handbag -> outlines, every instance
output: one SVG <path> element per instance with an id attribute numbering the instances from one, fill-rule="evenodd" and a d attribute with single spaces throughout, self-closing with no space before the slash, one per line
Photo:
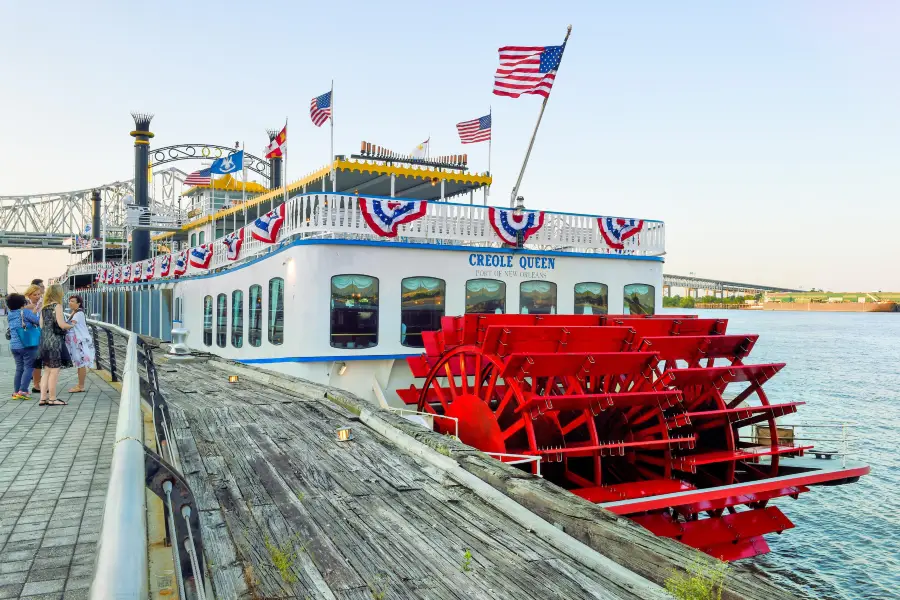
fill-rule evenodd
<path id="1" fill-rule="evenodd" d="M 24 314 L 22 314 L 21 319 L 22 327 L 16 329 L 16 333 L 23 348 L 27 348 L 38 347 L 40 340 L 40 329 L 33 326 L 29 328 L 24 318 Z"/>

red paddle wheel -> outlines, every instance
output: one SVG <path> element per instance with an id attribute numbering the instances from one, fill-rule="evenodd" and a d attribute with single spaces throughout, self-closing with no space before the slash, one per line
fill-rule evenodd
<path id="1" fill-rule="evenodd" d="M 796 446 L 779 438 L 775 418 L 795 412 L 799 403 L 771 404 L 761 386 L 785 365 L 781 364 L 743 364 L 758 338 L 754 335 L 726 335 L 727 320 L 674 316 L 469 315 L 443 318 L 441 331 L 423 333 L 426 354 L 407 359 L 415 377 L 425 379 L 422 386 L 397 391 L 403 401 L 425 412 L 457 418 L 460 440 L 486 452 L 539 456 L 543 476 L 585 498 L 631 518 L 658 535 L 671 537 L 728 561 L 768 552 L 763 535 L 792 527 L 791 521 L 767 501 L 780 496 L 795 497 L 809 488 L 781 481 L 778 457 L 800 455 L 812 446 Z M 452 420 L 435 418 L 435 430 L 454 434 Z M 741 429 L 757 423 L 766 434 L 752 440 Z"/>

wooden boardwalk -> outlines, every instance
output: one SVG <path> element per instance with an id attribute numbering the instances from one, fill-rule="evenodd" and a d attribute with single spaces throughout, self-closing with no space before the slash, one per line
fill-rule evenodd
<path id="1" fill-rule="evenodd" d="M 92 576 L 96 544 L 100 533 L 102 512 L 108 480 L 120 393 L 94 373 L 88 374 L 86 394 L 65 393 L 75 382 L 75 369 L 64 370 L 60 379 L 60 397 L 70 402 L 69 406 L 39 407 L 37 392 L 31 401 L 10 400 L 15 365 L 7 343 L 4 339 L 0 351 L 0 505 L 0 599 L 25 598 L 31 600 L 86 599 Z"/>
<path id="2" fill-rule="evenodd" d="M 171 365 L 160 351 L 155 353 L 162 391 L 170 405 L 183 472 L 195 494 L 200 510 L 207 560 L 217 598 L 313 598 L 375 600 L 400 598 L 463 599 L 519 599 L 646 598 L 615 582 L 613 576 L 593 570 L 553 546 L 433 467 L 392 444 L 311 387 L 309 393 L 290 392 L 250 381 L 227 384 L 227 372 L 204 363 Z M 353 441 L 338 442 L 334 430 L 351 425 Z"/>

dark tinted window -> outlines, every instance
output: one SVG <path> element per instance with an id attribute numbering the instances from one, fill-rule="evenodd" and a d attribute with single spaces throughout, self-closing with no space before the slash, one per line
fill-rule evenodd
<path id="1" fill-rule="evenodd" d="M 262 333 L 262 289 L 260 285 L 254 285 L 249 288 L 248 316 L 249 320 L 248 336 L 250 345 L 254 347 L 261 347 Z"/>
<path id="2" fill-rule="evenodd" d="M 624 314 L 650 315 L 655 314 L 655 291 L 654 286 L 646 284 L 630 284 L 625 286 L 624 291 Z"/>
<path id="3" fill-rule="evenodd" d="M 574 314 L 608 314 L 608 288 L 606 284 L 591 282 L 583 282 L 575 285 L 574 290 Z"/>
<path id="4" fill-rule="evenodd" d="M 445 312 L 445 298 L 446 286 L 444 280 L 428 277 L 412 277 L 401 280 L 401 344 L 410 347 L 423 347 L 421 331 L 435 331 L 440 329 L 440 320 Z"/>
<path id="5" fill-rule="evenodd" d="M 465 313 L 494 313 L 498 314 L 505 313 L 506 283 L 490 279 L 473 279 L 466 282 L 466 292 Z"/>
<path id="6" fill-rule="evenodd" d="M 239 290 L 235 290 L 232 294 L 232 326 L 231 343 L 234 348 L 241 348 L 243 344 L 243 291 Z"/>
<path id="7" fill-rule="evenodd" d="M 557 294 L 557 287 L 555 283 L 543 281 L 529 281 L 520 283 L 520 314 L 556 314 Z"/>
<path id="8" fill-rule="evenodd" d="M 203 341 L 206 346 L 211 346 L 212 344 L 213 305 L 213 301 L 212 296 L 204 296 L 203 331 Z"/>
<path id="9" fill-rule="evenodd" d="M 227 337 L 227 327 L 228 323 L 227 318 L 227 297 L 224 293 L 217 296 L 216 323 L 216 342 L 217 346 L 222 348 L 226 347 Z"/>
<path id="10" fill-rule="evenodd" d="M 268 340 L 271 344 L 280 345 L 284 343 L 284 280 L 281 278 L 274 278 L 269 281 L 268 310 Z"/>
<path id="11" fill-rule="evenodd" d="M 357 349 L 375 347 L 378 341 L 378 301 L 379 283 L 377 278 L 361 275 L 337 275 L 331 279 L 331 346 L 336 348 Z"/>

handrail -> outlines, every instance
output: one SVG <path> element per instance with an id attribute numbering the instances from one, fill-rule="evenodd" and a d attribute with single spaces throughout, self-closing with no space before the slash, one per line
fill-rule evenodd
<path id="1" fill-rule="evenodd" d="M 106 495 L 101 532 L 97 547 L 97 557 L 89 596 L 91 600 L 111 600 L 146 597 L 148 586 L 148 556 L 146 524 L 145 466 L 140 388 L 137 354 L 137 335 L 104 322 L 101 326 L 127 338 L 127 347 L 125 365 L 122 371 L 122 386 L 110 477 Z M 95 321 L 88 321 L 94 325 L 101 325 Z"/>

